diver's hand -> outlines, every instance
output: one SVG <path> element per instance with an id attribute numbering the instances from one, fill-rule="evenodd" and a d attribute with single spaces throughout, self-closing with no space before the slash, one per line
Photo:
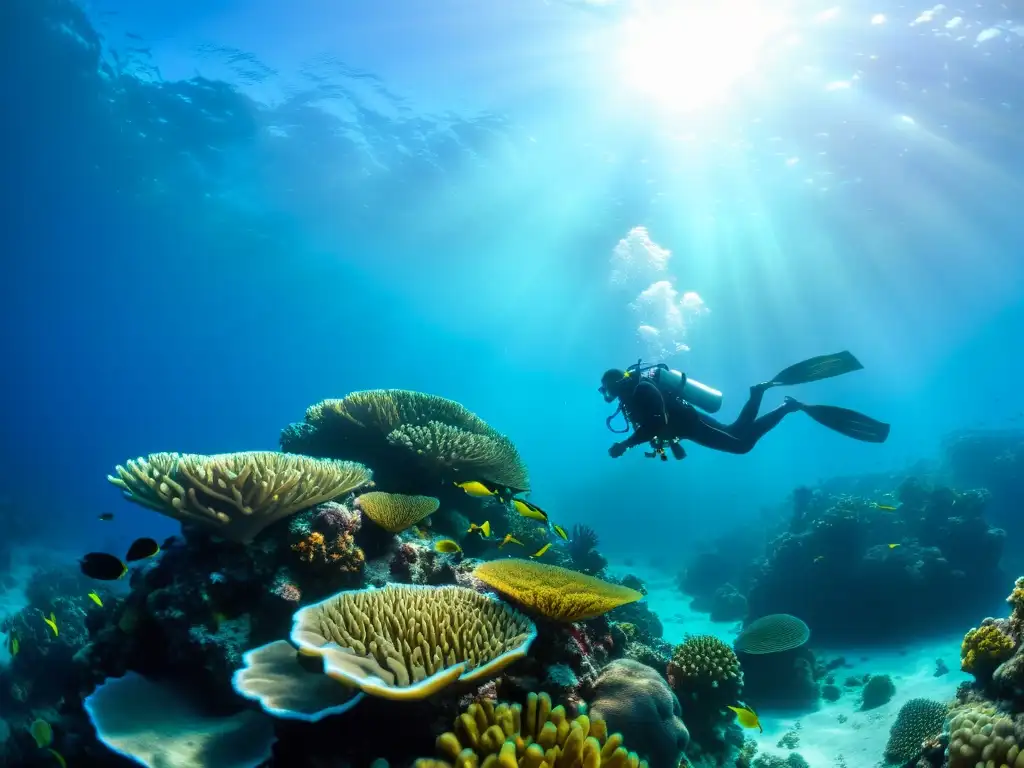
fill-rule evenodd
<path id="1" fill-rule="evenodd" d="M 617 458 L 621 456 L 626 452 L 627 448 L 626 444 L 623 442 L 619 442 L 614 444 L 609 448 L 608 453 L 611 458 Z"/>

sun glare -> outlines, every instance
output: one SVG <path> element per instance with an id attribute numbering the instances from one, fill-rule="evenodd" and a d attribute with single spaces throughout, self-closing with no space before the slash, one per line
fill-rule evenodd
<path id="1" fill-rule="evenodd" d="M 772 0 L 696 0 L 683 8 L 673 1 L 675 7 L 659 12 L 648 10 L 624 22 L 623 41 L 618 64 L 621 76 L 628 85 L 651 99 L 660 107 L 682 111 L 696 110 L 725 101 L 736 84 L 756 71 L 761 55 L 769 42 L 787 27 L 785 16 L 771 9 Z"/>

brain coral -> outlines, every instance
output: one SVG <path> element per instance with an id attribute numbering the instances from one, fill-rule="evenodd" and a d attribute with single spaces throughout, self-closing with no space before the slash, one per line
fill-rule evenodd
<path id="1" fill-rule="evenodd" d="M 385 588 L 343 592 L 296 612 L 291 640 L 303 655 L 322 657 L 326 674 L 370 695 L 391 699 L 422 699 L 456 681 L 485 681 L 513 662 L 525 656 L 537 633 L 534 624 L 519 612 L 504 603 L 464 587 L 450 586 L 438 587 L 391 585 Z"/>
<path id="2" fill-rule="evenodd" d="M 999 715 L 994 716 L 974 710 L 965 710 L 954 716 L 949 724 L 950 738 L 948 752 L 950 768 L 973 768 L 977 765 L 1016 768 L 1024 768 L 1024 734 L 1021 728 L 1015 727 L 1014 721 L 1007 717 Z"/>
<path id="3" fill-rule="evenodd" d="M 941 703 L 922 698 L 915 698 L 906 702 L 899 711 L 895 722 L 890 729 L 890 735 L 885 748 L 885 759 L 888 763 L 903 765 L 916 758 L 921 751 L 923 741 L 940 735 L 948 710 L 947 706 Z"/>
<path id="4" fill-rule="evenodd" d="M 370 520 L 391 533 L 398 533 L 407 529 L 430 515 L 439 508 L 439 500 L 431 496 L 410 495 L 380 492 L 374 491 L 360 495 L 356 500 L 356 504 Z"/>
<path id="5" fill-rule="evenodd" d="M 626 742 L 636 747 L 639 754 L 649 762 L 652 768 L 676 768 L 689 741 L 689 734 L 681 718 L 681 708 L 678 700 L 659 673 L 652 668 L 634 660 L 623 659 L 612 662 L 603 669 L 594 684 L 591 700 L 591 710 L 594 716 L 604 719 L 610 729 L 622 733 Z"/>
<path id="6" fill-rule="evenodd" d="M 691 696 L 707 704 L 729 705 L 739 699 L 742 689 L 743 678 L 739 661 L 734 651 L 726 643 L 711 635 L 687 636 L 684 642 L 676 647 L 668 667 L 669 680 L 677 694 Z"/>
<path id="7" fill-rule="evenodd" d="M 552 701 L 547 694 L 529 693 L 525 710 L 520 704 L 495 703 L 486 699 L 473 703 L 455 720 L 453 730 L 437 737 L 437 750 L 443 760 L 419 759 L 413 768 L 474 768 L 483 765 L 499 768 L 619 768 L 646 768 L 646 764 L 623 746 L 623 737 L 618 734 L 609 735 L 605 722 L 598 717 L 590 718 L 583 714 L 570 721 L 562 705 L 552 708 Z"/>
<path id="8" fill-rule="evenodd" d="M 108 476 L 109 481 L 120 488 L 127 499 L 182 521 L 206 526 L 219 536 L 246 544 L 268 525 L 301 510 L 344 495 L 369 482 L 372 472 L 361 464 L 273 452 L 243 452 L 208 456 L 195 454 L 159 453 L 129 461 L 116 467 L 117 477 Z"/>
<path id="9" fill-rule="evenodd" d="M 307 409 L 305 430 L 287 432 L 281 439 L 289 451 L 318 453 L 307 446 L 329 444 L 346 456 L 359 452 L 360 443 L 376 441 L 400 450 L 434 473 L 446 476 L 483 480 L 518 491 L 529 490 L 528 472 L 512 441 L 456 401 L 409 390 L 388 389 L 354 392 L 341 399 L 324 400 Z"/>
<path id="10" fill-rule="evenodd" d="M 571 570 L 530 560 L 508 558 L 481 563 L 473 572 L 474 576 L 501 593 L 527 608 L 549 619 L 571 622 L 597 617 L 619 606 L 640 600 L 643 596 L 640 592 L 620 585 L 614 584 Z"/>
<path id="11" fill-rule="evenodd" d="M 734 645 L 736 651 L 751 654 L 765 654 L 781 652 L 799 647 L 805 644 L 810 636 L 810 630 L 802 620 L 789 614 L 772 614 L 758 619 L 746 626 L 736 638 Z"/>

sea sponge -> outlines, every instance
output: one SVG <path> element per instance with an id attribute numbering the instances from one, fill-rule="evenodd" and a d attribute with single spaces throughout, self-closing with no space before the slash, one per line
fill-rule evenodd
<path id="1" fill-rule="evenodd" d="M 482 480 L 520 492 L 529 490 L 528 472 L 512 441 L 457 402 L 441 397 L 408 390 L 388 389 L 354 392 L 341 399 L 325 400 L 306 409 L 306 434 L 298 433 L 289 436 L 289 442 L 300 442 L 288 449 L 301 451 L 313 434 L 317 440 L 340 444 L 359 439 L 367 431 L 385 439 L 388 444 L 409 452 L 422 464 L 442 475 L 450 475 L 468 480 Z"/>
<path id="2" fill-rule="evenodd" d="M 738 657 L 728 644 L 711 635 L 686 636 L 685 641 L 674 649 L 673 657 L 668 666 L 668 676 L 674 690 L 679 694 L 694 697 L 706 704 L 731 704 L 739 699 L 742 688 L 743 678 Z M 709 697 L 713 697 L 714 701 L 704 701 Z"/>
<path id="3" fill-rule="evenodd" d="M 966 633 L 961 644 L 961 670 L 973 674 L 976 678 L 987 680 L 999 665 L 1010 658 L 1013 654 L 1015 646 L 1013 639 L 989 619 L 979 627 L 973 628 Z"/>
<path id="4" fill-rule="evenodd" d="M 120 488 L 127 499 L 184 522 L 199 524 L 211 529 L 219 536 L 241 543 L 248 543 L 269 524 L 302 510 L 344 495 L 369 482 L 373 474 L 361 464 L 274 452 L 243 452 L 215 455 L 157 453 L 116 466 L 117 477 L 108 476 L 108 481 Z"/>
<path id="5" fill-rule="evenodd" d="M 800 618 L 787 614 L 772 614 L 760 618 L 746 626 L 739 634 L 734 642 L 735 651 L 750 654 L 764 654 L 777 653 L 803 646 L 810 638 L 810 629 Z"/>
<path id="6" fill-rule="evenodd" d="M 594 618 L 620 606 L 640 600 L 644 595 L 638 591 L 571 570 L 530 560 L 508 558 L 484 562 L 473 571 L 473 575 L 499 592 L 525 607 L 549 619 L 572 622 Z"/>
<path id="7" fill-rule="evenodd" d="M 186 768 L 215 765 L 219 768 L 248 768 L 260 765 L 270 758 L 275 737 L 272 720 L 262 713 L 249 710 L 227 717 L 211 716 L 205 712 L 204 702 L 196 701 L 166 683 L 154 682 L 130 671 L 124 677 L 107 679 L 84 702 L 84 708 L 96 730 L 98 740 L 115 752 L 143 765 L 167 768 Z"/>
<path id="8" fill-rule="evenodd" d="M 653 668 L 631 659 L 621 659 L 612 662 L 603 669 L 594 683 L 590 700 L 592 716 L 606 720 L 609 729 L 621 733 L 626 743 L 636 747 L 641 757 L 647 760 L 652 768 L 676 768 L 689 742 L 689 734 L 682 720 L 680 703 L 661 675 Z"/>
<path id="9" fill-rule="evenodd" d="M 435 587 L 391 584 L 387 588 L 344 592 L 296 612 L 291 639 L 303 655 L 322 657 L 325 674 L 371 695 L 389 699 L 423 699 L 456 681 L 485 682 L 513 662 L 525 656 L 538 631 L 528 618 L 504 603 L 467 588 L 455 586 Z"/>
<path id="10" fill-rule="evenodd" d="M 898 765 L 903 765 L 915 759 L 921 751 L 923 741 L 937 736 L 942 732 L 944 722 L 948 712 L 948 707 L 942 703 L 922 698 L 916 698 L 907 701 L 898 712 L 896 720 L 892 726 L 884 755 L 886 762 Z"/>
<path id="11" fill-rule="evenodd" d="M 989 714 L 972 709 L 967 709 L 955 715 L 949 723 L 950 738 L 948 752 L 948 768 L 973 768 L 977 765 L 1016 768 L 1024 768 L 1024 736 L 1009 717 Z"/>
<path id="12" fill-rule="evenodd" d="M 436 511 L 439 506 L 439 499 L 428 496 L 397 494 L 374 491 L 360 495 L 356 500 L 356 504 L 369 519 L 391 533 L 398 533 L 411 527 Z"/>
<path id="13" fill-rule="evenodd" d="M 647 768 L 636 754 L 627 751 L 619 734 L 609 734 L 605 722 L 598 717 L 579 716 L 570 721 L 563 706 L 552 707 L 552 701 L 546 693 L 529 693 L 525 709 L 519 704 L 497 703 L 485 698 L 473 703 L 455 719 L 452 731 L 444 733 L 436 740 L 437 751 L 443 759 L 422 758 L 414 763 L 414 768 L 475 768 L 483 764 L 493 768 L 598 768 Z"/>

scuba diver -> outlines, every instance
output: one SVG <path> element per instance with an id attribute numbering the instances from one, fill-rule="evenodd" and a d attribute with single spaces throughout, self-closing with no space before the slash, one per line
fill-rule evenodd
<path id="1" fill-rule="evenodd" d="M 724 424 L 709 415 L 721 409 L 722 393 L 662 364 L 644 364 L 640 361 L 626 370 L 610 369 L 602 376 L 599 390 L 608 404 L 618 399 L 620 405 L 606 421 L 609 430 L 619 433 L 635 430 L 630 437 L 611 446 L 609 456 L 617 458 L 630 448 L 647 443 L 654 449 L 645 455 L 666 460 L 666 446 L 677 460 L 684 458 L 686 453 L 679 444 L 679 440 L 690 440 L 710 449 L 737 454 L 747 454 L 763 436 L 780 423 L 788 413 L 803 412 L 819 423 L 849 437 L 866 442 L 883 443 L 889 435 L 890 425 L 849 409 L 825 405 L 807 405 L 789 397 L 777 408 L 759 417 L 758 412 L 765 392 L 771 388 L 812 382 L 863 369 L 862 365 L 848 350 L 835 354 L 815 357 L 786 368 L 770 380 L 750 387 L 750 396 L 734 423 Z M 621 412 L 628 423 L 623 431 L 615 429 L 611 422 Z"/>

